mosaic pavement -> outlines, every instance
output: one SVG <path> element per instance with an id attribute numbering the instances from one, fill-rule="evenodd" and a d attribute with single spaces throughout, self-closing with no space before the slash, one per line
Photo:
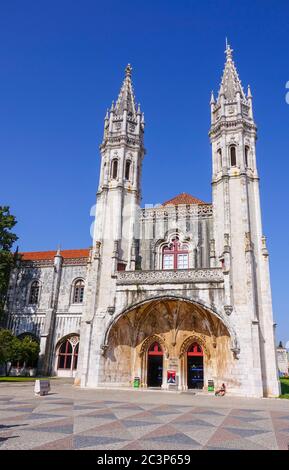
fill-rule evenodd
<path id="1" fill-rule="evenodd" d="M 160 392 L 155 395 L 128 391 L 123 393 L 100 391 L 94 394 L 98 399 L 90 399 L 93 395 L 91 391 L 86 395 L 85 391 L 75 391 L 71 385 L 66 384 L 66 388 L 55 388 L 56 392 L 44 397 L 34 397 L 26 383 L 21 394 L 21 387 L 0 384 L 0 449 L 94 449 L 111 450 L 130 449 L 143 450 L 246 449 L 281 449 L 288 450 L 289 440 L 289 404 L 281 400 L 255 400 L 259 406 L 244 408 L 248 402 L 240 400 L 241 407 L 236 406 L 239 400 L 234 399 L 234 406 L 220 398 L 209 397 L 203 406 L 201 398 L 180 394 L 170 395 Z"/>

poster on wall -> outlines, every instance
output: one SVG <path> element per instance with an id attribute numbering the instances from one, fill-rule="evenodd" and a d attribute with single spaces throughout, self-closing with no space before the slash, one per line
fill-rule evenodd
<path id="1" fill-rule="evenodd" d="M 176 371 L 168 370 L 167 373 L 167 383 L 172 384 L 176 384 Z"/>

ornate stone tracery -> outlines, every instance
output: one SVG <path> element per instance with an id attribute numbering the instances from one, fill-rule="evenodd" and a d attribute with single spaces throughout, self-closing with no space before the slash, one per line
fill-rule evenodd
<path id="1" fill-rule="evenodd" d="M 165 358 L 169 358 L 169 352 L 164 340 L 160 335 L 152 335 L 144 340 L 142 344 L 141 348 L 139 352 L 139 356 L 141 357 L 145 354 L 146 354 L 150 347 L 154 342 L 158 342 L 161 346 L 165 354 Z"/>
<path id="2" fill-rule="evenodd" d="M 180 347 L 179 358 L 182 358 L 187 352 L 191 345 L 195 342 L 199 344 L 203 349 L 208 359 L 210 359 L 211 355 L 206 343 L 206 339 L 205 335 L 199 334 L 195 332 L 185 340 Z"/>
<path id="3" fill-rule="evenodd" d="M 192 283 L 204 282 L 208 283 L 213 282 L 223 282 L 223 275 L 222 268 L 209 268 L 205 269 L 201 269 L 157 270 L 135 271 L 122 271 L 117 273 L 117 284 L 150 284 L 159 283 L 182 282 L 194 282 Z"/>

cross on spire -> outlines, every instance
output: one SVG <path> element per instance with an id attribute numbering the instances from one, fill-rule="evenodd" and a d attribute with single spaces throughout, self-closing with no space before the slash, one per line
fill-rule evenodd
<path id="1" fill-rule="evenodd" d="M 231 49 L 230 45 L 229 45 L 227 37 L 226 38 L 226 51 L 225 49 L 226 58 L 227 62 L 228 60 L 232 60 L 232 57 L 233 49 Z"/>
<path id="2" fill-rule="evenodd" d="M 245 99 L 245 96 L 241 82 L 239 78 L 238 73 L 233 60 L 232 54 L 233 50 L 230 46 L 226 37 L 226 48 L 225 52 L 226 56 L 226 60 L 222 78 L 218 98 L 218 102 L 222 94 L 227 101 L 232 101 L 236 98 L 236 94 L 239 93 L 242 99 Z"/>
<path id="3" fill-rule="evenodd" d="M 132 69 L 132 67 L 130 63 L 129 62 L 125 69 L 125 76 L 127 77 L 131 77 Z"/>

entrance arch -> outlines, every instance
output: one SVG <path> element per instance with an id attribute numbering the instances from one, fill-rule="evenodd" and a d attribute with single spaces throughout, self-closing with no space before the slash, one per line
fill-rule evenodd
<path id="1" fill-rule="evenodd" d="M 151 344 L 148 350 L 147 367 L 147 387 L 161 387 L 163 379 L 163 351 L 158 341 Z"/>
<path id="2" fill-rule="evenodd" d="M 196 342 L 194 342 L 187 351 L 187 385 L 188 389 L 202 389 L 204 385 L 204 356 L 202 347 Z"/>
<path id="3" fill-rule="evenodd" d="M 138 303 L 137 307 L 121 312 L 115 316 L 107 327 L 102 350 L 101 366 L 103 370 L 104 383 L 112 383 L 127 387 L 133 384 L 135 377 L 140 377 L 140 387 L 160 387 L 164 389 L 170 388 L 169 372 L 174 370 L 178 390 L 186 390 L 193 387 L 203 388 L 209 379 L 222 381 L 228 369 L 233 364 L 234 358 L 232 354 L 232 336 L 229 330 L 218 316 L 213 314 L 199 303 L 187 301 L 177 298 L 165 296 L 156 300 Z"/>

